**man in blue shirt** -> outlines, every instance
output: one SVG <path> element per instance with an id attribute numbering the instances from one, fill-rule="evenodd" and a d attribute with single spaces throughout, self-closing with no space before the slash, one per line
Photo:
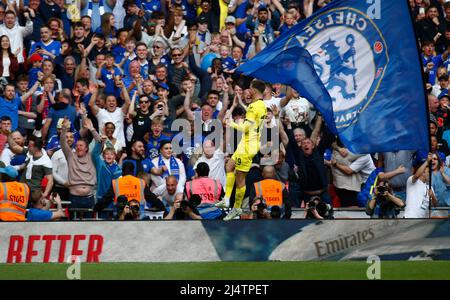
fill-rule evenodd
<path id="1" fill-rule="evenodd" d="M 422 55 L 421 53 L 422 64 L 425 70 L 425 72 L 429 73 L 429 81 L 433 86 L 436 82 L 436 76 L 437 70 L 443 63 L 443 62 L 447 60 L 449 52 L 448 50 L 441 54 L 434 56 L 435 46 L 434 42 L 428 41 L 422 42 Z"/>
<path id="2" fill-rule="evenodd" d="M 49 59 L 53 61 L 56 57 L 60 55 L 61 43 L 52 39 L 51 36 L 51 29 L 45 25 L 40 27 L 41 40 L 37 42 L 32 44 L 29 54 L 29 56 L 36 52 L 40 54 L 44 59 Z"/>
<path id="3" fill-rule="evenodd" d="M 114 61 L 114 57 L 112 54 L 109 54 L 105 55 L 106 59 L 105 60 L 99 67 L 97 71 L 96 77 L 97 79 L 101 79 L 105 85 L 105 89 L 104 90 L 105 94 L 110 95 L 116 95 L 116 89 L 115 85 L 114 80 L 116 76 L 121 76 L 122 74 L 121 70 L 115 65 Z"/>
<path id="4" fill-rule="evenodd" d="M 16 95 L 15 88 L 14 84 L 7 84 L 5 88 L 4 95 L 3 97 L 0 97 L 0 118 L 3 116 L 7 116 L 11 118 L 12 124 L 12 131 L 16 130 L 18 126 L 18 112 L 22 103 L 26 101 L 28 97 L 30 97 L 36 90 L 39 85 L 39 81 L 37 81 L 29 91 L 25 93 L 20 97 Z M 38 79 L 42 81 L 43 73 L 38 73 Z"/>
<path id="5" fill-rule="evenodd" d="M 42 191 L 38 190 L 33 190 L 30 195 L 30 202 L 32 207 L 27 213 L 27 221 L 45 221 L 56 220 L 65 217 L 65 214 L 62 207 L 60 196 L 57 194 L 52 194 L 52 200 L 45 199 L 42 194 Z M 49 210 L 53 202 L 57 206 L 57 210 L 53 212 Z"/>
<path id="6" fill-rule="evenodd" d="M 151 130 L 148 143 L 147 142 L 146 149 L 146 158 L 154 159 L 155 158 L 159 156 L 159 150 L 161 142 L 166 141 L 170 141 L 170 137 L 164 134 L 163 133 L 163 122 L 155 118 L 151 125 Z"/>
<path id="7" fill-rule="evenodd" d="M 45 151 L 46 149 L 48 155 L 51 156 L 57 151 L 62 148 L 61 147 L 60 142 L 60 137 L 62 130 L 62 124 L 64 120 L 65 119 L 61 118 L 57 121 L 56 130 L 57 128 L 57 134 L 54 135 L 49 137 L 48 142 L 45 148 Z M 71 124 L 71 131 L 73 135 L 74 141 L 74 145 L 75 147 L 77 141 L 82 138 L 79 132 L 73 128 L 73 124 Z M 84 129 L 79 129 L 82 130 Z"/>
<path id="8" fill-rule="evenodd" d="M 147 79 L 149 76 L 149 63 L 147 59 L 148 53 L 148 48 L 146 44 L 141 42 L 140 42 L 136 44 L 136 48 L 137 60 L 140 64 L 140 73 L 142 77 L 142 78 Z"/>
<path id="9" fill-rule="evenodd" d="M 161 9 L 161 4 L 159 0 L 145 0 L 141 1 L 136 1 L 136 5 L 137 4 L 142 7 L 145 11 L 147 13 L 151 15 L 153 12 L 162 10 Z M 141 4 L 138 4 L 138 2 L 141 2 Z"/>
<path id="10" fill-rule="evenodd" d="M 117 43 L 112 49 L 112 54 L 115 59 L 115 63 L 119 64 L 122 60 L 126 51 L 126 46 L 128 35 L 128 31 L 124 28 L 122 28 L 117 31 Z"/>
<path id="11" fill-rule="evenodd" d="M 69 104 L 71 102 L 71 98 L 70 91 L 65 89 L 59 93 L 58 97 L 58 101 L 50 109 L 48 115 L 44 124 L 42 128 L 42 137 L 44 141 L 47 137 L 51 137 L 57 134 L 57 124 L 60 118 L 66 118 L 72 123 L 70 124 L 75 124 L 77 117 L 77 113 L 75 107 Z"/>

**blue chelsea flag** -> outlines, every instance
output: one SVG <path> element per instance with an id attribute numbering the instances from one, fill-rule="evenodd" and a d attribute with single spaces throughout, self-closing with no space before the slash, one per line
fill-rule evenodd
<path id="1" fill-rule="evenodd" d="M 403 150 L 429 150 L 429 142 L 426 103 L 418 51 L 407 1 L 382 1 L 377 18 L 369 17 L 370 4 L 360 0 L 335 0 L 308 18 L 296 25 L 255 56 L 255 57 L 237 69 L 247 75 L 273 83 L 277 82 L 290 85 L 311 102 L 322 114 L 326 123 L 332 132 L 339 135 L 344 144 L 354 153 L 367 153 Z"/>

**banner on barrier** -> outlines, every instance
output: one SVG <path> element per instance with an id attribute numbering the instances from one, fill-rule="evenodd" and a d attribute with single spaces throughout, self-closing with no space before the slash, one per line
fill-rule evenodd
<path id="1" fill-rule="evenodd" d="M 227 223 L 211 221 L 198 222 L 194 221 L 109 222 L 2 223 L 0 227 L 0 263 L 66 262 L 69 256 L 76 256 L 83 262 L 196 262 L 219 261 L 297 261 L 320 260 L 356 260 L 365 259 L 371 255 L 376 255 L 384 259 L 406 260 L 419 258 L 436 259 L 450 259 L 450 220 L 341 220 L 329 221 L 291 220 L 273 222 L 269 221 L 240 221 Z"/>

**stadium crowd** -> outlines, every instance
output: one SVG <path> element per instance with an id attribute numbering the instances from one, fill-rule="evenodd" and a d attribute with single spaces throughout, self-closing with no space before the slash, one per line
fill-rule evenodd
<path id="1" fill-rule="evenodd" d="M 403 150 L 392 153 L 353 154 L 330 133 L 320 114 L 309 102 L 290 87 L 253 80 L 235 70 L 249 60 L 279 36 L 329 2 L 325 0 L 121 0 L 75 1 L 71 4 L 61 0 L 5 0 L 0 6 L 0 45 L 2 52 L 0 63 L 0 176 L 0 220 L 49 220 L 75 216 L 77 209 L 87 217 L 95 213 L 102 219 L 148 219 L 156 214 L 165 219 L 223 219 L 227 207 L 234 207 L 228 218 L 290 218 L 292 207 L 305 207 L 305 218 L 333 218 L 333 207 L 364 207 L 371 217 L 395 218 L 402 207 L 406 217 L 428 217 L 429 205 L 450 206 L 449 139 L 450 3 L 434 0 L 410 0 L 421 49 L 427 84 L 432 154 Z M 240 134 L 257 102 L 265 103 L 265 110 L 252 143 L 258 143 L 248 162 L 241 162 L 240 156 L 233 156 L 247 132 Z M 249 167 L 241 174 L 235 165 L 247 163 Z M 63 208 L 62 201 L 70 203 L 68 212 Z M 431 169 L 432 191 L 427 187 Z"/>

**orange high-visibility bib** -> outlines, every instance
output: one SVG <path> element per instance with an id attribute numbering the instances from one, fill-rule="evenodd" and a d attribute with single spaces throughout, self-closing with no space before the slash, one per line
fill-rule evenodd
<path id="1" fill-rule="evenodd" d="M 112 180 L 112 184 L 114 192 L 114 203 L 117 203 L 117 198 L 122 195 L 127 197 L 128 201 L 135 200 L 142 204 L 145 203 L 144 191 L 145 185 L 144 180 L 138 178 L 131 175 L 126 175 L 114 180 Z"/>
<path id="2" fill-rule="evenodd" d="M 28 204 L 30 191 L 28 186 L 24 183 L 16 182 L 2 182 L 0 185 L 0 220 L 5 221 L 25 221 L 26 210 Z"/>
<path id="3" fill-rule="evenodd" d="M 270 179 L 265 179 L 254 184 L 255 189 L 256 193 L 256 196 L 262 196 L 265 200 L 268 207 L 277 206 L 282 207 L 283 202 L 282 195 L 283 187 L 283 183 L 276 180 Z"/>

